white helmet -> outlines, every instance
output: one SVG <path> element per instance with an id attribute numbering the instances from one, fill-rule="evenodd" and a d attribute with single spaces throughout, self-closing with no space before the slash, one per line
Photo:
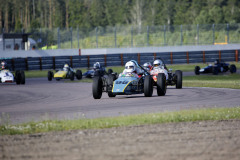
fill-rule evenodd
<path id="1" fill-rule="evenodd" d="M 151 69 L 152 66 L 150 62 L 147 62 L 143 64 L 143 67 L 148 70 Z"/>
<path id="2" fill-rule="evenodd" d="M 64 71 L 68 71 L 69 67 L 69 65 L 67 64 L 65 64 L 63 69 Z"/>
<path id="3" fill-rule="evenodd" d="M 162 60 L 156 59 L 158 60 L 155 60 L 153 64 L 155 68 L 156 67 L 162 67 L 163 65 L 163 64 Z"/>
<path id="4" fill-rule="evenodd" d="M 126 63 L 125 68 L 125 69 L 127 73 L 131 73 L 135 71 L 136 69 L 135 63 L 134 63 L 131 61 L 130 61 Z"/>
<path id="5" fill-rule="evenodd" d="M 96 62 L 93 66 L 94 69 L 99 69 L 100 67 L 100 63 L 98 62 Z"/>

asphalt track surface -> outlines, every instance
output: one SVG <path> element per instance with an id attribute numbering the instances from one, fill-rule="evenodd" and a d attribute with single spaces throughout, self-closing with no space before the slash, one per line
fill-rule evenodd
<path id="1" fill-rule="evenodd" d="M 240 90 L 234 89 L 206 88 L 191 88 L 176 89 L 173 87 L 168 87 L 166 96 L 158 97 L 155 89 L 153 93 L 153 97 L 144 97 L 144 94 L 124 96 L 117 96 L 114 98 L 109 98 L 105 92 L 100 100 L 93 99 L 92 94 L 92 83 L 66 83 L 70 80 L 56 81 L 54 80 L 50 82 L 45 78 L 30 78 L 26 80 L 26 85 L 6 84 L 0 84 L 0 111 L 1 115 L 0 124 L 10 120 L 10 123 L 21 123 L 31 121 L 36 121 L 50 119 L 64 119 L 87 118 L 107 117 L 124 115 L 159 112 L 172 111 L 176 111 L 186 109 L 194 109 L 214 107 L 233 107 L 240 106 Z M 7 114 L 10 118 L 5 118 Z"/>

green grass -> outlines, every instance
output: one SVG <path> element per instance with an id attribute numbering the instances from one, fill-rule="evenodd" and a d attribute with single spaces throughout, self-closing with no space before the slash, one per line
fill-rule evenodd
<path id="1" fill-rule="evenodd" d="M 173 72 L 176 70 L 182 70 L 183 72 L 194 71 L 195 66 L 197 66 L 197 65 L 201 67 L 202 68 L 206 66 L 207 66 L 207 64 L 199 63 L 195 64 L 177 64 L 167 65 L 168 68 L 173 70 Z M 47 74 L 48 70 L 45 70 L 41 71 L 25 71 L 26 78 L 32 78 L 43 77 L 47 77 Z M 122 72 L 124 70 L 124 66 L 116 66 L 112 67 L 108 66 L 110 67 L 106 67 L 106 70 L 111 69 L 109 68 L 113 69 L 113 71 L 118 73 L 118 74 Z M 231 64 L 235 64 L 237 68 L 240 68 L 240 63 L 232 62 L 231 63 Z M 87 71 L 87 68 L 77 68 L 83 71 L 81 72 L 83 73 Z"/>
<path id="2" fill-rule="evenodd" d="M 138 125 L 157 124 L 163 123 L 180 122 L 198 121 L 213 120 L 221 120 L 240 119 L 240 107 L 233 108 L 212 108 L 197 110 L 187 110 L 172 112 L 157 113 L 136 115 L 126 116 L 122 116 L 110 118 L 85 119 L 69 120 L 53 120 L 38 122 L 33 122 L 22 124 L 13 125 L 5 124 L 0 126 L 0 135 L 30 134 L 43 132 L 58 131 L 63 131 L 85 129 L 99 129 L 117 127 Z"/>
<path id="3" fill-rule="evenodd" d="M 43 77 L 47 77 L 48 71 L 46 70 L 42 70 L 44 71 L 25 71 L 25 74 L 26 78 L 36 78 Z"/>
<path id="4" fill-rule="evenodd" d="M 183 86 L 188 87 L 206 87 L 221 88 L 225 88 L 240 89 L 240 75 L 238 74 L 227 74 L 225 75 L 205 75 L 193 76 L 189 76 L 183 77 Z"/>
<path id="5" fill-rule="evenodd" d="M 25 71 L 25 74 L 26 78 L 34 78 L 47 77 L 48 73 L 48 71 L 51 71 L 49 70 L 41 70 L 43 71 L 38 70 L 34 70 L 32 71 Z M 83 73 L 87 71 L 87 69 L 85 68 L 79 68 L 81 69 Z M 53 69 L 52 71 L 55 73 L 55 72 Z"/>

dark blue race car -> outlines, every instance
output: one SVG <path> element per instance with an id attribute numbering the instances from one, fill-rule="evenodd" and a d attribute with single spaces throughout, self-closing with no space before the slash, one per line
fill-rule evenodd
<path id="1" fill-rule="evenodd" d="M 217 59 L 214 63 L 214 65 L 210 64 L 204 68 L 202 68 L 202 69 L 198 66 L 195 67 L 195 71 L 194 69 L 196 75 L 207 73 L 211 73 L 215 75 L 218 75 L 216 74 L 221 73 L 229 71 L 232 73 L 236 73 L 237 69 L 235 65 L 233 64 L 230 65 L 229 63 L 225 63 L 225 62 L 221 60 L 221 61 Z"/>
<path id="2" fill-rule="evenodd" d="M 105 67 L 102 67 L 99 62 L 96 62 L 93 67 L 93 68 L 84 73 L 83 72 L 83 77 L 89 78 L 93 78 L 95 76 L 101 76 L 101 77 L 107 74 L 112 74 L 113 72 L 113 70 L 112 69 L 108 69 L 108 72 L 106 72 Z"/>

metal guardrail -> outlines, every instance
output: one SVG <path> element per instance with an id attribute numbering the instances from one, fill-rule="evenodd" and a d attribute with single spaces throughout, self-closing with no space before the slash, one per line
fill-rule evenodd
<path id="1" fill-rule="evenodd" d="M 199 63 L 203 63 L 212 62 L 217 59 L 221 59 L 225 61 L 234 61 L 238 62 L 240 57 L 239 50 L 219 50 L 217 51 L 203 51 L 181 52 L 176 52 L 154 53 L 146 53 L 124 54 L 111 54 L 93 55 L 71 56 L 67 56 L 45 57 L 32 57 L 22 58 L 4 59 L 7 63 L 10 70 L 49 70 L 62 68 L 65 63 L 69 63 L 71 67 L 76 68 L 88 68 L 92 67 L 95 62 L 99 62 L 106 67 L 109 66 L 123 66 L 126 62 L 130 60 L 134 60 L 138 61 L 138 63 L 142 64 L 146 62 L 151 62 L 159 57 L 160 57 L 164 60 L 166 64 L 180 64 Z"/>

